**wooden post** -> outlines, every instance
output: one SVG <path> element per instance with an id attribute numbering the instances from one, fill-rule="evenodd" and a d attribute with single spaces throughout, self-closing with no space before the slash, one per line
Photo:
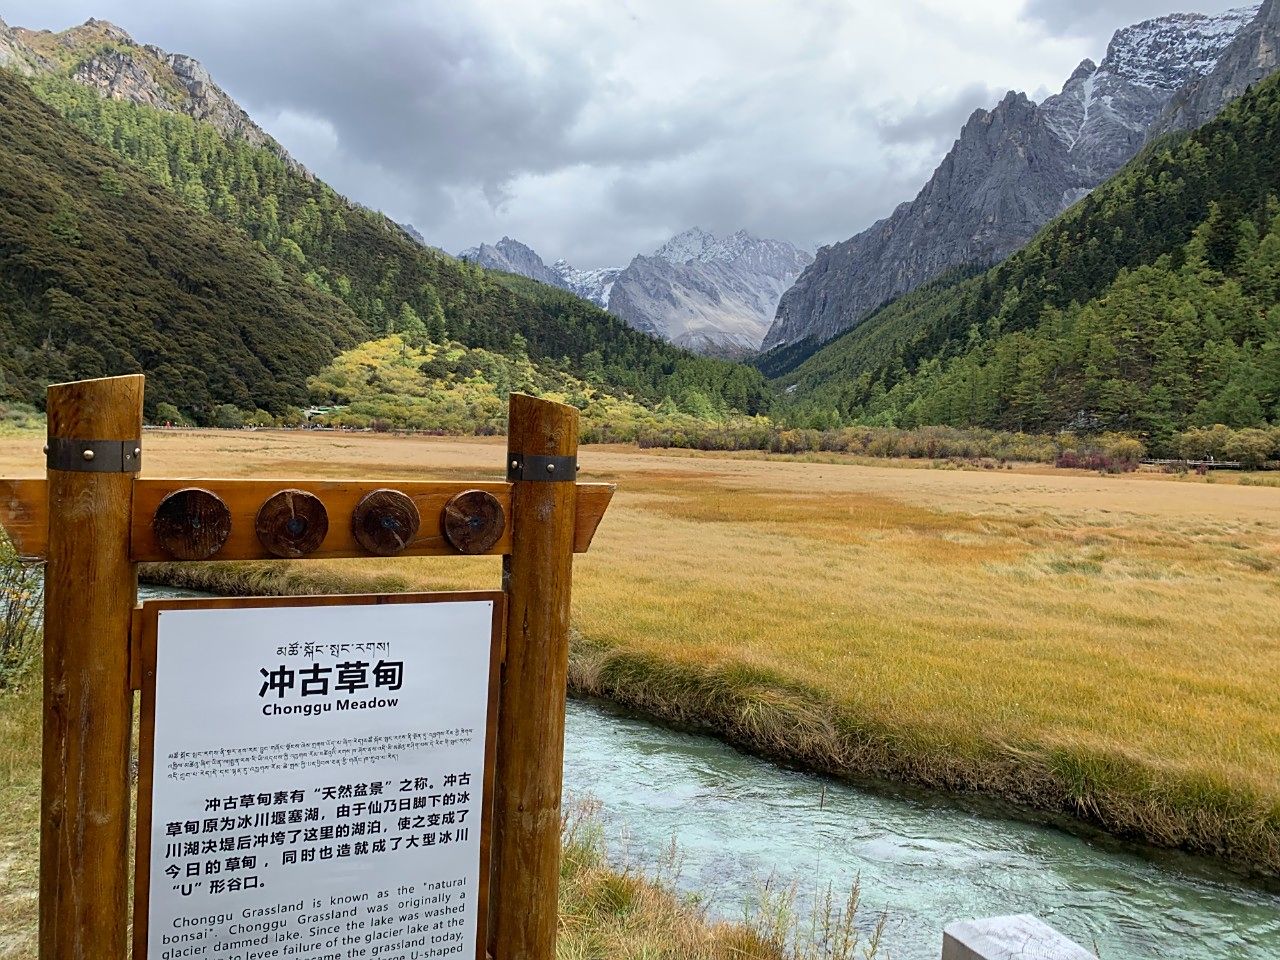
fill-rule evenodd
<path id="1" fill-rule="evenodd" d="M 129 778 L 132 696 L 129 680 L 129 629 L 136 598 L 136 569 L 130 560 L 130 529 L 134 480 L 142 425 L 143 376 L 137 375 L 50 386 L 46 398 L 51 463 L 47 473 L 48 527 L 44 633 L 44 713 L 41 818 L 39 960 L 91 960 L 125 957 L 128 888 Z"/>
<path id="2" fill-rule="evenodd" d="M 573 535 L 576 502 L 575 466 L 578 443 L 578 410 L 568 406 L 513 393 L 509 401 L 508 472 L 513 481 L 511 553 L 504 558 L 503 584 L 507 594 L 506 654 L 500 693 L 489 947 L 493 960 L 555 960 L 560 857 L 560 827 Z"/>

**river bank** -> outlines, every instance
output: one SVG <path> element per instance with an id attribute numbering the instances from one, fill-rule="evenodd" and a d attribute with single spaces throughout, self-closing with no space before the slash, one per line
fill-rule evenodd
<path id="1" fill-rule="evenodd" d="M 1273 583 L 1280 564 L 1280 497 L 1275 490 L 1138 475 L 1120 477 L 1027 471 L 957 471 L 674 456 L 607 446 L 582 451 L 583 478 L 618 482 L 619 492 L 591 552 L 575 563 L 573 684 L 669 722 L 709 730 L 757 752 L 843 776 L 871 776 L 996 797 L 1054 814 L 1067 814 L 1150 844 L 1189 849 L 1274 875 L 1280 863 L 1280 600 Z M 292 476 L 405 478 L 494 476 L 501 442 L 214 433 L 153 438 L 147 469 L 172 475 Z M 491 587 L 499 578 L 493 559 L 456 558 L 191 566 L 151 572 L 222 592 L 291 593 Z M 18 457 L 0 443 L 0 464 Z"/>

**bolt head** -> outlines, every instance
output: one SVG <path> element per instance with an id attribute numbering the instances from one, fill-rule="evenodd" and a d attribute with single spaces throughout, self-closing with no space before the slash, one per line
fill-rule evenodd
<path id="1" fill-rule="evenodd" d="M 91 461 L 95 459 L 95 453 L 92 449 L 88 449 L 83 452 L 82 456 L 85 461 Z"/>
<path id="2" fill-rule="evenodd" d="M 45 444 L 43 448 L 44 455 L 48 455 L 50 451 L 50 446 L 49 444 Z"/>
<path id="3" fill-rule="evenodd" d="M 134 457 L 139 457 L 141 453 L 140 447 L 135 447 L 133 453 Z"/>
<path id="4" fill-rule="evenodd" d="M 555 464 L 546 464 L 546 471 L 549 473 L 553 473 L 555 470 Z"/>

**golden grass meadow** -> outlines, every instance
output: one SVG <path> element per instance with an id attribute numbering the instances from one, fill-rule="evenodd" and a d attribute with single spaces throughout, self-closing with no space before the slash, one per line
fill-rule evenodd
<path id="1" fill-rule="evenodd" d="M 1280 870 L 1280 489 L 1148 473 L 1108 476 L 1040 467 L 1011 470 L 930 469 L 928 464 L 673 454 L 622 447 L 587 447 L 581 452 L 582 479 L 616 481 L 619 490 L 589 553 L 575 559 L 573 685 L 579 693 L 602 695 L 672 723 L 710 730 L 746 748 L 843 776 L 868 776 L 986 795 L 1087 820 L 1123 837 L 1218 856 L 1264 874 Z M 147 475 L 418 479 L 499 476 L 503 442 L 265 431 L 149 434 Z M 308 592 L 489 587 L 499 579 L 496 559 L 420 559 L 158 566 L 148 576 L 237 592 Z M 0 476 L 39 474 L 40 438 L 0 440 Z M 0 770 L 28 769 L 7 735 Z"/>

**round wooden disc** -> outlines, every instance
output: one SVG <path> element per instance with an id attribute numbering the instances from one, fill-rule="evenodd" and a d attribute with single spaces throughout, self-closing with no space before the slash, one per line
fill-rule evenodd
<path id="1" fill-rule="evenodd" d="M 419 510 L 410 497 L 394 489 L 377 489 L 363 497 L 352 514 L 352 531 L 357 542 L 368 552 L 381 556 L 391 556 L 401 553 L 417 535 L 420 524 Z"/>
<path id="2" fill-rule="evenodd" d="M 320 499 L 304 490 L 286 489 L 270 497 L 258 511 L 255 523 L 256 534 L 263 547 L 277 557 L 297 559 L 311 553 L 321 545 L 328 531 L 327 511 Z"/>
<path id="3" fill-rule="evenodd" d="M 217 554 L 229 537 L 232 523 L 230 510 L 222 499 L 212 492 L 198 488 L 187 488 L 170 494 L 161 501 L 153 517 L 153 530 L 157 540 L 169 555 L 178 560 L 206 560 Z"/>
<path id="4" fill-rule="evenodd" d="M 455 495 L 445 505 L 441 520 L 444 536 L 456 549 L 465 554 L 483 554 L 490 550 L 502 536 L 505 524 L 504 512 L 500 501 L 490 493 L 479 490 L 468 490 Z"/>

